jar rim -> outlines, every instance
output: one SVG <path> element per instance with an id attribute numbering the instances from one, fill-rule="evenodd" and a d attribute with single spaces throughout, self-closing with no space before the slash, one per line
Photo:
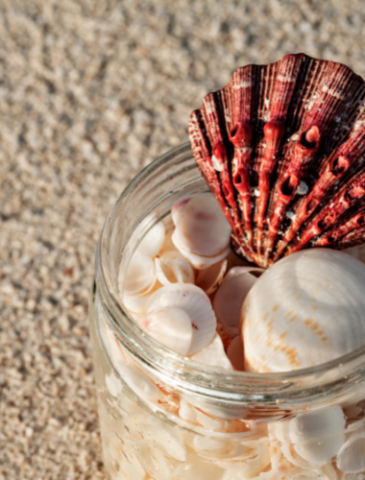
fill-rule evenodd
<path id="1" fill-rule="evenodd" d="M 115 239 L 123 220 L 119 215 L 123 207 L 142 184 L 152 176 L 168 170 L 178 158 L 192 158 L 191 143 L 187 142 L 159 157 L 146 167 L 136 176 L 122 193 L 108 215 L 99 242 L 96 253 L 95 271 L 99 300 L 107 314 L 108 320 L 118 339 L 134 358 L 163 382 L 176 388 L 224 401 L 239 402 L 264 406 L 306 404 L 310 401 L 320 402 L 330 394 L 337 395 L 356 384 L 365 382 L 365 345 L 341 357 L 314 367 L 286 372 L 258 373 L 221 370 L 195 362 L 169 350 L 144 333 L 132 318 L 119 298 L 117 282 L 113 278 L 108 252 L 111 242 Z M 127 242 L 125 241 L 120 258 Z"/>

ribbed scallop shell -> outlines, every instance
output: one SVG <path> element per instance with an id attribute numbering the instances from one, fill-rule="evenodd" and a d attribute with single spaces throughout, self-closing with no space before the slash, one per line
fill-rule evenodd
<path id="1" fill-rule="evenodd" d="M 201 108 L 190 114 L 189 132 L 195 159 L 210 188 L 215 195 L 233 229 L 232 242 L 237 253 L 261 266 L 267 266 L 283 256 L 313 245 L 342 249 L 362 243 L 365 231 L 365 81 L 343 64 L 314 59 L 303 54 L 286 55 L 278 62 L 268 65 L 249 65 L 236 70 L 229 84 L 224 88 L 205 97 Z"/>

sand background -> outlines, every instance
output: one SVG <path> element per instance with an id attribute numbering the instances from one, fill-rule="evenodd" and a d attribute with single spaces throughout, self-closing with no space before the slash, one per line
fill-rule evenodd
<path id="1" fill-rule="evenodd" d="M 248 63 L 265 63 L 275 61 L 285 54 L 302 51 L 310 55 L 346 63 L 361 75 L 365 76 L 365 8 L 362 0 L 293 1 L 265 0 L 246 1 L 182 0 L 94 0 L 0 0 L 0 354 L 0 479 L 64 480 L 104 479 L 87 320 L 89 286 L 92 280 L 95 247 L 107 212 L 133 176 L 154 158 L 186 140 L 188 116 L 207 92 L 225 86 L 235 68 Z"/>

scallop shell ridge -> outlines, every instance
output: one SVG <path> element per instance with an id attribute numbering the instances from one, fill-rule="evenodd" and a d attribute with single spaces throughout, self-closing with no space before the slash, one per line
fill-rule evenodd
<path id="1" fill-rule="evenodd" d="M 189 124 L 189 133 L 193 151 L 197 164 L 233 229 L 232 244 L 237 253 L 264 268 L 284 256 L 310 246 L 328 246 L 332 248 L 343 249 L 363 243 L 365 226 L 365 81 L 343 64 L 311 58 L 303 54 L 286 55 L 278 62 L 268 65 L 248 65 L 235 71 L 230 82 L 224 89 L 206 95 L 201 108 L 192 112 Z"/>

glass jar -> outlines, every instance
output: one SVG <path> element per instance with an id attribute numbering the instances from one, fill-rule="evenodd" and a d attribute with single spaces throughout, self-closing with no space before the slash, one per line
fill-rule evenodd
<path id="1" fill-rule="evenodd" d="M 133 320 L 121 302 L 118 281 L 123 275 L 133 252 L 143 237 L 155 223 L 169 216 L 172 203 L 188 194 L 207 191 L 207 187 L 196 166 L 189 144 L 184 144 L 156 160 L 138 175 L 120 197 L 108 216 L 97 248 L 95 274 L 90 310 L 91 331 L 105 467 L 111 480 L 140 480 L 152 478 L 158 480 L 182 480 L 307 479 L 352 480 L 365 479 L 365 346 L 337 360 L 314 368 L 287 373 L 259 374 L 223 371 L 197 363 L 170 351 L 146 335 Z"/>

